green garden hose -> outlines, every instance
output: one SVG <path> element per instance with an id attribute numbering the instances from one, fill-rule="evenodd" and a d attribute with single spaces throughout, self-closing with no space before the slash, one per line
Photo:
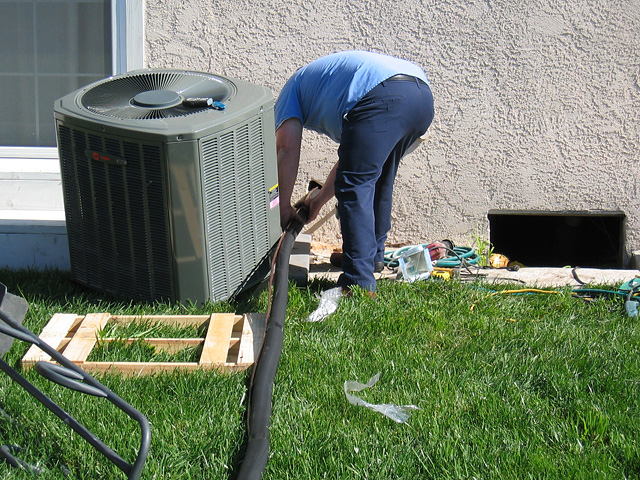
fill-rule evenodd
<path id="1" fill-rule="evenodd" d="M 455 247 L 452 249 L 447 249 L 451 255 L 433 262 L 435 267 L 444 268 L 453 268 L 479 264 L 480 257 L 474 249 L 470 247 Z M 385 251 L 384 260 L 385 265 L 390 268 L 396 268 L 399 264 L 399 258 L 407 251 L 417 246 L 424 248 L 428 248 L 428 244 L 421 244 L 419 245 L 412 245 Z M 436 248 L 447 248 L 440 245 Z"/>

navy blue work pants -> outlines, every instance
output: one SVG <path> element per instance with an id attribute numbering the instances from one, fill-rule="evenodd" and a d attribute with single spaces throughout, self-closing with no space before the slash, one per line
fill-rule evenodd
<path id="1" fill-rule="evenodd" d="M 391 215 L 393 186 L 400 160 L 410 145 L 428 130 L 434 116 L 433 98 L 429 86 L 414 79 L 384 81 L 369 92 L 358 104 L 354 106 L 343 121 L 341 141 L 338 151 L 339 160 L 335 185 L 343 242 L 342 274 L 338 281 L 338 286 L 347 287 L 356 285 L 370 291 L 375 291 L 374 262 L 383 260 L 387 235 L 391 225 Z"/>

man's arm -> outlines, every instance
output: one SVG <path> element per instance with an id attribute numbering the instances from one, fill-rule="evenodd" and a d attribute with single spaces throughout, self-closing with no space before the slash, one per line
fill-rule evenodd
<path id="1" fill-rule="evenodd" d="M 291 118 L 282 123 L 276 132 L 276 142 L 278 169 L 278 175 L 280 199 L 280 208 L 281 226 L 284 231 L 292 218 L 297 214 L 292 205 L 291 198 L 297 177 L 301 151 L 301 143 L 303 127 L 297 118 Z M 309 209 L 308 223 L 316 219 L 321 209 L 334 195 L 334 185 L 338 163 L 336 163 L 330 172 L 323 186 L 317 193 L 308 197 L 305 202 Z"/>
<path id="2" fill-rule="evenodd" d="M 321 209 L 334 195 L 334 187 L 338 162 L 336 162 L 329 174 L 322 188 L 318 190 L 317 194 L 310 196 L 305 203 L 309 209 L 308 223 L 314 220 L 318 215 Z"/>
<path id="3" fill-rule="evenodd" d="M 278 177 L 280 200 L 280 214 L 281 226 L 284 230 L 290 221 L 296 214 L 291 204 L 291 198 L 296 181 L 299 167 L 302 133 L 303 128 L 301 122 L 296 118 L 291 118 L 286 120 L 280 125 L 276 131 L 276 141 L 278 172 Z"/>

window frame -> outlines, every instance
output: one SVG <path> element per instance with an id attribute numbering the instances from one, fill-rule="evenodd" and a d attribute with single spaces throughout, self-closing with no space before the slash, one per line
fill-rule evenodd
<path id="1" fill-rule="evenodd" d="M 111 0 L 112 26 L 112 75 L 143 68 L 144 62 L 144 13 L 143 8 L 144 0 Z M 29 146 L 8 146 L 0 145 L 0 159 L 33 159 L 51 161 L 58 161 L 57 147 Z"/>
<path id="2" fill-rule="evenodd" d="M 144 23 L 143 0 L 112 0 L 112 31 L 116 34 L 112 36 L 113 53 L 113 74 L 118 74 L 137 69 L 143 68 L 144 60 Z"/>

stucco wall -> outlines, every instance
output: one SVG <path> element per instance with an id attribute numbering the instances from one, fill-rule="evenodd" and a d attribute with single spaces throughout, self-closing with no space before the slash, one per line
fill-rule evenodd
<path id="1" fill-rule="evenodd" d="M 150 67 L 172 67 L 207 71 L 241 78 L 271 88 L 275 97 L 290 74 L 300 65 L 331 52 L 349 49 L 366 49 L 404 57 L 423 66 L 432 83 L 437 113 L 427 141 L 415 152 L 406 157 L 398 175 L 391 242 L 420 242 L 447 237 L 466 245 L 475 233 L 488 237 L 487 213 L 491 210 L 540 211 L 622 211 L 627 215 L 626 246 L 628 252 L 640 248 L 640 193 L 638 160 L 640 156 L 640 0 L 482 0 L 383 0 L 326 0 L 281 2 L 273 0 L 146 0 L 146 65 Z M 335 160 L 336 145 L 311 133 L 306 135 L 299 182 L 301 190 L 310 177 L 323 178 Z M 330 221 L 314 235 L 315 240 L 338 241 L 337 221 Z"/>

